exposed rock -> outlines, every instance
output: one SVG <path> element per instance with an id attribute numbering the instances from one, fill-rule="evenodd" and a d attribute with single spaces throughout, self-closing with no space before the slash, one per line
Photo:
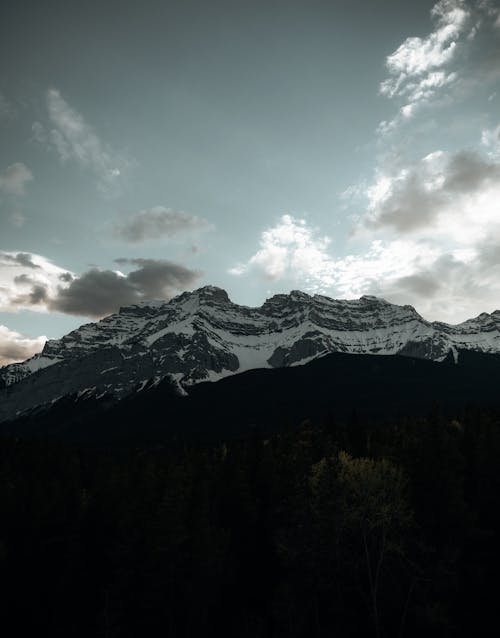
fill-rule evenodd
<path id="1" fill-rule="evenodd" d="M 121 308 L 119 312 L 98 322 L 84 325 L 60 339 L 47 342 L 42 353 L 22 363 L 9 365 L 0 370 L 0 420 L 11 418 L 17 413 L 54 400 L 61 396 L 86 392 L 110 393 L 119 398 L 170 376 L 183 391 L 199 381 L 214 380 L 249 369 L 299 365 L 330 352 L 378 354 L 399 354 L 440 361 L 451 355 L 456 361 L 459 351 L 500 352 L 500 310 L 456 325 L 425 321 L 412 306 L 398 306 L 372 296 L 364 296 L 357 300 L 337 300 L 296 291 L 272 296 L 258 309 L 233 304 L 224 290 L 211 285 L 191 292 L 186 292 L 168 302 L 156 301 Z"/>

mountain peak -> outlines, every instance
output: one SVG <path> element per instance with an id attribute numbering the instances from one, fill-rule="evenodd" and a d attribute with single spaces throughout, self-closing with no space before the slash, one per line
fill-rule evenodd
<path id="1" fill-rule="evenodd" d="M 496 314 L 456 325 L 425 321 L 412 306 L 399 306 L 372 295 L 350 300 L 334 299 L 321 295 L 310 295 L 298 290 L 272 296 L 260 307 L 241 306 L 230 301 L 227 292 L 219 287 L 208 285 L 167 300 L 147 302 L 128 307 L 95 323 L 86 324 L 58 340 L 49 340 L 42 353 L 25 362 L 2 368 L 0 382 L 5 385 L 0 402 L 0 421 L 16 413 L 69 394 L 77 394 L 94 388 L 96 393 L 109 393 L 119 398 L 169 377 L 183 389 L 202 381 L 212 381 L 250 369 L 296 366 L 332 352 L 394 355 L 399 354 L 440 361 L 444 360 L 450 351 L 473 350 L 484 352 L 500 352 L 500 323 Z"/>
<path id="2" fill-rule="evenodd" d="M 185 292 L 172 300 L 172 301 L 196 298 L 202 302 L 205 302 L 221 304 L 230 304 L 231 302 L 227 293 L 225 290 L 219 287 L 210 285 L 204 286 L 189 292 Z"/>
<path id="3" fill-rule="evenodd" d="M 372 295 L 363 295 L 359 298 L 361 302 L 369 302 L 382 304 L 387 305 L 393 305 L 387 301 L 383 298 Z"/>

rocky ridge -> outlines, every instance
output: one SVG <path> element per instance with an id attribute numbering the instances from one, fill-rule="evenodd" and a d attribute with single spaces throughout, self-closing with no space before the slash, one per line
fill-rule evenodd
<path id="1" fill-rule="evenodd" d="M 425 321 L 411 305 L 399 306 L 373 296 L 364 296 L 357 300 L 337 300 L 319 295 L 312 296 L 299 291 L 272 296 L 261 307 L 253 308 L 233 304 L 224 290 L 210 285 L 191 292 L 186 292 L 169 301 L 152 301 L 126 307 L 98 322 L 86 324 L 57 340 L 49 340 L 41 353 L 24 362 L 7 366 L 0 370 L 1 397 L 0 420 L 11 418 L 19 413 L 69 394 L 111 394 L 119 398 L 131 392 L 138 391 L 169 377 L 184 391 L 200 381 L 211 381 L 251 369 L 300 365 L 331 352 L 363 354 L 399 354 L 438 361 L 450 356 L 456 359 L 460 350 L 500 353 L 500 311 L 486 313 L 457 325 Z"/>

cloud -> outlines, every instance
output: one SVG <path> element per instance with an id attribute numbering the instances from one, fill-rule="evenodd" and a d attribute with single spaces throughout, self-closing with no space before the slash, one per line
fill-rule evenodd
<path id="1" fill-rule="evenodd" d="M 477 315 L 479 310 L 490 312 L 500 307 L 500 265 L 498 256 L 500 252 L 500 240 L 489 245 L 485 244 L 478 246 L 478 250 L 461 254 L 459 250 L 452 252 L 443 252 L 434 262 L 411 275 L 392 279 L 372 287 L 372 294 L 377 294 L 382 288 L 386 297 L 396 303 L 411 303 L 426 317 L 456 323 Z M 493 255 L 497 256 L 493 260 L 488 259 Z"/>
<path id="2" fill-rule="evenodd" d="M 374 239 L 363 253 L 336 258 L 330 253 L 331 238 L 322 235 L 315 229 L 309 227 L 305 220 L 288 215 L 283 215 L 276 225 L 262 232 L 259 244 L 259 250 L 245 263 L 238 264 L 229 270 L 230 274 L 241 276 L 255 271 L 271 282 L 287 281 L 292 285 L 297 285 L 311 292 L 322 293 L 332 293 L 351 298 L 364 293 L 382 278 L 389 280 L 415 273 L 422 264 L 428 265 L 436 259 L 437 254 L 432 248 L 423 246 L 412 240 L 399 240 L 386 242 Z"/>
<path id="3" fill-rule="evenodd" d="M 487 153 L 490 158 L 494 160 L 500 160 L 500 124 L 492 129 L 486 129 L 482 131 L 481 142 Z"/>
<path id="4" fill-rule="evenodd" d="M 406 161 L 397 146 L 384 149 L 385 166 L 377 168 L 372 184 L 362 183 L 347 190 L 345 196 L 358 206 L 360 192 L 364 191 L 366 206 L 362 214 L 356 216 L 351 242 L 361 244 L 355 253 L 339 259 L 332 258 L 333 285 L 328 292 L 345 296 L 375 294 L 397 303 L 413 304 L 425 317 L 454 323 L 476 314 L 478 309 L 492 311 L 500 306 L 500 126 L 482 130 L 481 145 L 459 150 L 438 150 Z M 500 8 L 488 0 L 469 2 L 458 0 L 441 0 L 432 9 L 433 28 L 429 36 L 407 38 L 386 60 L 388 76 L 380 86 L 380 94 L 399 103 L 399 110 L 395 118 L 381 122 L 377 132 L 382 135 L 393 132 L 401 125 L 413 119 L 423 106 L 452 105 L 481 88 L 493 100 L 491 84 L 500 78 L 500 35 L 495 25 L 500 19 Z M 422 141 L 409 129 L 411 144 L 405 145 L 410 154 Z M 436 121 L 435 132 L 440 133 Z M 378 141 L 387 144 L 387 138 Z"/>
<path id="5" fill-rule="evenodd" d="M 400 255 L 402 272 L 386 273 L 381 280 L 364 281 L 372 294 L 380 294 L 396 302 L 413 303 L 427 316 L 454 322 L 472 315 L 479 306 L 482 310 L 492 310 L 500 306 L 500 190 L 499 127 L 481 133 L 484 152 L 464 150 L 453 153 L 436 151 L 392 173 L 378 172 L 373 184 L 366 189 L 368 204 L 366 214 L 361 219 L 356 230 L 357 239 L 375 234 L 386 236 L 381 243 L 381 257 L 385 258 L 396 241 L 408 245 L 408 253 Z M 416 262 L 415 254 L 427 250 L 427 258 Z M 367 264 L 357 258 L 356 265 L 365 273 Z"/>
<path id="6" fill-rule="evenodd" d="M 29 253 L 19 252 L 15 253 L 11 253 L 0 251 L 0 266 L 16 266 L 26 268 L 34 269 L 41 268 L 40 264 L 36 263 L 33 259 L 37 257 Z"/>
<path id="7" fill-rule="evenodd" d="M 431 99 L 440 88 L 452 84 L 457 78 L 457 74 L 443 70 L 456 56 L 460 38 L 464 35 L 470 22 L 471 12 L 463 0 L 440 0 L 431 11 L 431 17 L 435 24 L 435 29 L 425 38 L 409 37 L 392 53 L 386 59 L 386 67 L 390 76 L 380 84 L 380 93 L 388 98 L 403 97 L 408 103 L 402 107 L 401 115 L 408 118 L 419 103 Z"/>
<path id="8" fill-rule="evenodd" d="M 59 277 L 68 271 L 55 265 L 49 260 L 42 256 L 31 253 L 21 252 L 9 252 L 0 250 L 0 311 L 9 312 L 16 312 L 20 310 L 31 309 L 44 312 L 48 311 L 47 304 L 43 302 L 42 288 L 46 293 L 46 298 L 50 299 L 56 295 L 61 282 Z"/>
<path id="9" fill-rule="evenodd" d="M 500 306 L 500 221 L 498 213 L 499 192 L 491 186 L 493 169 L 472 158 L 458 154 L 447 159 L 444 165 L 451 167 L 443 183 L 445 192 L 456 193 L 454 209 L 452 199 L 448 208 L 439 220 L 440 197 L 436 197 L 433 214 L 422 220 L 400 223 L 404 230 L 395 237 L 370 239 L 355 252 L 342 257 L 332 255 L 330 239 L 307 225 L 306 221 L 287 215 L 280 218 L 276 224 L 261 233 L 258 250 L 248 260 L 230 269 L 230 273 L 236 276 L 259 274 L 273 286 L 279 282 L 278 291 L 285 284 L 312 292 L 344 298 L 356 298 L 363 294 L 373 294 L 397 303 L 414 305 L 425 318 L 457 323 L 477 314 L 477 309 L 491 311 Z M 417 201 L 415 193 L 419 189 L 403 189 L 398 194 L 404 216 L 408 213 L 408 203 L 402 199 L 402 192 L 410 193 L 412 200 Z M 386 185 L 379 188 L 379 197 L 391 196 Z M 475 169 L 462 181 L 459 176 L 470 166 Z M 385 226 L 390 226 L 396 220 L 385 220 Z M 493 191 L 483 186 L 489 182 Z"/>
<path id="10" fill-rule="evenodd" d="M 386 58 L 386 66 L 392 77 L 385 81 L 381 87 L 381 91 L 391 97 L 404 89 L 402 85 L 415 76 L 420 76 L 444 65 L 451 61 L 455 53 L 456 41 L 464 30 L 470 16 L 466 3 L 460 0 L 441 0 L 431 9 L 431 16 L 436 23 L 436 28 L 426 38 L 414 37 L 409 37 L 391 54 Z"/>
<path id="11" fill-rule="evenodd" d="M 111 147 L 100 139 L 94 130 L 85 120 L 81 114 L 68 103 L 57 89 L 50 89 L 46 95 L 46 104 L 50 124 L 47 128 L 40 122 L 34 122 L 32 128 L 35 139 L 49 149 L 56 152 L 63 163 L 74 161 L 83 168 L 91 171 L 95 175 L 99 190 L 110 195 L 118 189 L 120 176 L 128 164 L 127 160 L 114 151 Z"/>
<path id="12" fill-rule="evenodd" d="M 49 301 L 49 309 L 69 314 L 89 316 L 97 318 L 116 312 L 120 307 L 137 303 L 144 300 L 158 299 L 169 299 L 192 285 L 201 274 L 167 260 L 141 259 L 118 259 L 119 264 L 131 264 L 138 267 L 126 275 L 116 271 L 93 269 L 72 280 L 68 286 L 59 288 L 57 295 Z"/>
<path id="13" fill-rule="evenodd" d="M 0 367 L 15 362 L 23 361 L 41 351 L 46 341 L 46 337 L 42 336 L 35 338 L 29 338 L 9 329 L 5 325 L 0 325 Z"/>
<path id="14" fill-rule="evenodd" d="M 93 268 L 81 274 L 77 275 L 57 266 L 42 256 L 28 253 L 8 253 L 0 250 L 0 311 L 13 312 L 26 309 L 41 312 L 50 312 L 55 311 L 73 315 L 99 318 L 119 310 L 120 306 L 128 305 L 151 299 L 168 299 L 190 287 L 197 281 L 201 273 L 166 260 L 121 258 L 115 261 L 120 264 L 133 267 L 128 274 L 113 270 L 103 270 Z"/>
<path id="15" fill-rule="evenodd" d="M 500 224 L 498 205 L 500 198 L 500 163 L 472 151 L 461 151 L 453 154 L 437 151 L 401 169 L 394 175 L 379 173 L 375 182 L 367 189 L 368 211 L 363 221 L 364 226 L 373 229 L 391 229 L 400 233 L 412 233 L 421 238 L 429 239 L 446 238 L 466 244 L 477 241 L 491 232 L 491 228 Z"/>
<path id="16" fill-rule="evenodd" d="M 319 236 L 315 229 L 310 228 L 304 219 L 297 219 L 290 215 L 283 215 L 276 225 L 264 231 L 261 236 L 259 250 L 245 263 L 239 264 L 231 268 L 229 272 L 234 275 L 241 275 L 252 269 L 256 269 L 262 273 L 267 280 L 276 281 L 286 277 L 290 278 L 304 278 L 307 286 L 320 289 L 332 284 L 332 261 L 327 252 L 327 248 L 331 240 L 325 236 Z"/>
<path id="17" fill-rule="evenodd" d="M 409 37 L 384 60 L 389 76 L 379 84 L 380 94 L 400 104 L 397 115 L 391 119 L 382 121 L 377 130 L 382 135 L 395 131 L 399 126 L 412 118 L 425 105 L 446 103 L 446 99 L 453 100 L 468 94 L 480 82 L 491 82 L 499 77 L 500 49 L 498 30 L 493 27 L 500 18 L 500 10 L 487 0 L 469 3 L 464 0 L 441 0 L 430 10 L 434 29 L 425 37 Z"/>
<path id="18" fill-rule="evenodd" d="M 113 232 L 114 236 L 127 242 L 137 243 L 152 239 L 171 238 L 183 233 L 188 233 L 207 230 L 211 227 L 206 220 L 184 212 L 172 210 L 161 206 L 157 206 L 150 209 L 142 210 L 126 219 L 114 223 Z"/>
<path id="19" fill-rule="evenodd" d="M 27 183 L 33 180 L 33 176 L 30 170 L 22 163 L 17 162 L 7 167 L 7 168 L 0 172 L 0 194 L 3 194 L 18 197 L 25 194 L 25 188 Z"/>

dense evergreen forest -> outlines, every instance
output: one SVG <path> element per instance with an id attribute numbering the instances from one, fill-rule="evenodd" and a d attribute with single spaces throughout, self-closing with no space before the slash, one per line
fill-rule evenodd
<path id="1" fill-rule="evenodd" d="M 386 637 L 491 635 L 487 628 L 496 624 L 500 518 L 500 413 L 469 408 L 452 419 L 441 415 L 437 405 L 427 417 L 373 425 L 353 416 L 344 423 L 331 419 L 304 421 L 299 428 L 266 436 L 255 428 L 249 436 L 215 445 L 195 446 L 178 442 L 147 448 L 96 449 L 42 440 L 0 439 L 0 624 L 3 636 L 98 637 L 285 637 L 289 638 L 367 636 Z"/>

